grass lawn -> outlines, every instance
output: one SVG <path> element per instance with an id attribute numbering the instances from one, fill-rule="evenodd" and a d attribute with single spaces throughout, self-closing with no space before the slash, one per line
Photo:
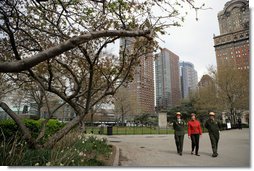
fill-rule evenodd
<path id="1" fill-rule="evenodd" d="M 135 135 L 152 134 L 174 134 L 174 130 L 171 128 L 164 129 L 160 129 L 157 127 L 126 127 L 114 126 L 113 129 L 113 135 Z M 101 132 L 102 134 L 107 135 L 107 127 L 102 128 L 96 127 L 86 127 L 85 131 L 89 134 L 98 134 Z M 207 130 L 203 128 L 203 132 L 207 132 Z M 187 133 L 187 127 L 185 132 Z"/>
<path id="2" fill-rule="evenodd" d="M 113 135 L 134 135 L 151 134 L 173 134 L 174 132 L 175 131 L 169 128 L 165 129 L 161 129 L 154 127 L 120 127 L 116 126 L 114 127 L 113 128 Z M 107 134 L 107 128 L 91 127 L 86 127 L 86 133 L 100 134 L 99 133 L 101 130 L 102 134 Z"/>

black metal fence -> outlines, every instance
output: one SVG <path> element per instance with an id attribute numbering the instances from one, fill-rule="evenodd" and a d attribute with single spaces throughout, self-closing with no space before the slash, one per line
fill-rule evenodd
<path id="1" fill-rule="evenodd" d="M 128 127 L 130 126 L 111 126 L 103 127 L 93 126 L 89 126 L 85 128 L 85 133 L 98 134 L 104 134 L 106 135 L 112 133 L 110 134 L 117 135 L 135 135 L 154 134 L 170 134 L 174 133 L 174 131 L 171 127 L 163 128 L 156 127 L 136 126 Z"/>

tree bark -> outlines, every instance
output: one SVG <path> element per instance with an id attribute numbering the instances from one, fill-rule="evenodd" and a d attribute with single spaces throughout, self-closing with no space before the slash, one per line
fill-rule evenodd
<path id="1" fill-rule="evenodd" d="M 47 142 L 43 144 L 43 147 L 48 148 L 53 148 L 56 143 L 62 138 L 73 128 L 83 119 L 83 114 L 82 116 L 78 116 L 76 117 L 71 121 L 63 128 L 56 133 L 51 137 L 49 138 Z"/>
<path id="2" fill-rule="evenodd" d="M 79 45 L 89 41 L 103 37 L 113 37 L 117 36 L 122 37 L 129 37 L 146 36 L 150 34 L 150 30 L 125 31 L 127 30 L 105 30 L 103 31 L 98 31 L 86 33 L 82 35 L 74 37 L 58 45 L 45 50 L 31 57 L 16 61 L 10 62 L 6 62 L 0 63 L 0 73 L 15 73 L 30 69 L 31 68 L 44 61 L 55 57 L 67 51 L 75 48 Z"/>

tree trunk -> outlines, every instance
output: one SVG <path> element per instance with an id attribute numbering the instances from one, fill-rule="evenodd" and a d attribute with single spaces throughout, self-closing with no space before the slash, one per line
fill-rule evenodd
<path id="1" fill-rule="evenodd" d="M 121 116 L 122 121 L 121 125 L 124 126 L 124 111 L 123 106 L 121 106 L 122 118 Z"/>
<path id="2" fill-rule="evenodd" d="M 53 148 L 54 145 L 62 138 L 73 128 L 81 121 L 82 118 L 83 120 L 83 116 L 78 116 L 71 121 L 63 128 L 57 132 L 51 137 L 49 138 L 47 142 L 43 144 L 43 147 L 49 148 Z"/>
<path id="3" fill-rule="evenodd" d="M 85 124 L 83 120 L 79 122 L 80 126 L 80 129 L 79 130 L 81 133 L 85 131 Z"/>
<path id="4" fill-rule="evenodd" d="M 14 112 L 12 111 L 6 103 L 2 102 L 0 102 L 0 107 L 14 120 L 20 129 L 23 135 L 23 137 L 27 143 L 28 143 L 30 148 L 40 148 L 40 145 L 36 143 L 35 142 L 32 137 L 30 131 L 25 125 L 22 121 L 20 117 Z"/>
<path id="5" fill-rule="evenodd" d="M 41 118 L 41 111 L 42 105 L 38 105 L 38 107 L 37 107 L 39 119 Z"/>
<path id="6" fill-rule="evenodd" d="M 230 111 L 231 118 L 233 119 L 232 122 L 232 123 L 235 127 L 235 121 L 234 110 L 231 106 Z"/>

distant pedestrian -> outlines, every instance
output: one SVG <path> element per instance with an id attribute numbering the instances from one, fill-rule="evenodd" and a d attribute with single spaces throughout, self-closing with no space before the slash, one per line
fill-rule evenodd
<path id="1" fill-rule="evenodd" d="M 214 112 L 210 112 L 209 115 L 209 119 L 206 121 L 205 126 L 207 129 L 208 130 L 210 139 L 213 152 L 212 157 L 217 157 L 218 155 L 217 151 L 218 149 L 218 144 L 220 136 L 220 124 L 215 118 L 215 114 Z"/>
<path id="2" fill-rule="evenodd" d="M 238 129 L 242 129 L 242 122 L 240 116 L 237 121 L 238 123 Z"/>
<path id="3" fill-rule="evenodd" d="M 173 122 L 174 135 L 176 147 L 177 149 L 177 153 L 180 155 L 182 155 L 183 147 L 184 137 L 185 131 L 184 127 L 185 129 L 185 124 L 183 120 L 181 118 L 181 113 L 179 112 L 176 113 L 176 118 Z"/>
<path id="4" fill-rule="evenodd" d="M 188 123 L 188 137 L 191 138 L 192 145 L 192 149 L 191 154 L 193 154 L 195 149 L 195 154 L 196 156 L 200 156 L 198 152 L 199 148 L 199 139 L 201 134 L 202 136 L 202 131 L 200 123 L 197 119 L 196 121 L 196 116 L 193 112 L 191 115 L 191 119 Z"/>

